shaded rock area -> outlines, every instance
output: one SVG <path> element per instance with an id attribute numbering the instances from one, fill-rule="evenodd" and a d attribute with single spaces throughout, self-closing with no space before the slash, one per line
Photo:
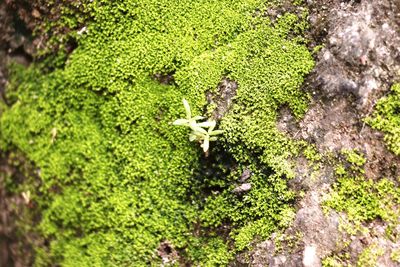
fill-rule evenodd
<path id="1" fill-rule="evenodd" d="M 215 107 L 214 111 L 212 111 L 211 118 L 212 118 L 218 121 L 228 112 L 231 107 L 233 103 L 233 99 L 236 93 L 238 86 L 237 82 L 233 81 L 228 78 L 223 78 L 219 85 L 218 84 L 217 92 L 215 93 L 208 92 L 207 96 L 207 100 L 208 104 Z"/>
<path id="2" fill-rule="evenodd" d="M 325 216 L 319 204 L 321 201 L 321 195 L 316 191 L 310 191 L 310 193 L 303 199 L 299 205 L 295 220 L 292 226 L 286 230 L 282 236 L 273 238 L 262 243 L 256 246 L 255 250 L 251 254 L 251 266 L 311 266 L 320 266 L 322 258 L 330 254 L 342 240 L 344 234 L 340 232 L 338 228 L 339 224 L 339 215 L 335 213 L 328 217 Z"/>
<path id="3" fill-rule="evenodd" d="M 16 63 L 28 66 L 33 60 L 36 55 L 38 49 L 42 47 L 43 40 L 40 34 L 37 38 L 33 38 L 33 33 L 35 26 L 39 23 L 38 14 L 33 7 L 34 3 L 29 4 L 22 1 L 14 1 L 8 0 L 0 2 L 0 83 L 0 100 L 7 102 L 4 93 L 5 87 L 7 83 L 8 73 L 8 66 L 12 63 Z"/>
<path id="4" fill-rule="evenodd" d="M 162 258 L 162 262 L 163 266 L 166 265 L 175 263 L 179 258 L 178 252 L 175 249 L 168 241 L 163 241 L 159 246 L 157 250 L 158 255 Z"/>
<path id="5" fill-rule="evenodd" d="M 9 63 L 11 58 L 16 62 L 27 65 L 32 59 L 33 47 L 31 41 L 29 40 L 31 32 L 26 27 L 24 23 L 14 11 L 12 7 L 4 2 L 0 3 L 0 33 L 1 31 L 0 40 L 0 94 L 3 94 L 7 79 L 7 66 Z"/>
<path id="6" fill-rule="evenodd" d="M 362 252 L 369 249 L 376 254 L 376 266 L 400 266 L 390 255 L 400 246 L 397 241 L 388 239 L 385 233 L 387 226 L 384 222 L 375 220 L 363 226 L 367 231 L 363 234 L 350 235 L 340 227 L 347 221 L 346 216 L 332 211 L 328 214 L 324 214 L 321 207 L 324 198 L 330 191 L 330 187 L 335 180 L 333 169 L 329 167 L 328 158 L 338 158 L 343 150 L 357 150 L 367 158 L 364 168 L 366 178 L 375 180 L 386 177 L 396 180 L 400 175 L 400 158 L 389 151 L 384 143 L 382 133 L 372 129 L 362 121 L 370 115 L 378 99 L 389 93 L 390 86 L 399 79 L 400 67 L 400 1 L 336 1 L 332 0 L 320 1 L 308 0 L 311 27 L 309 34 L 312 39 L 311 49 L 322 45 L 322 49 L 316 54 L 316 67 L 305 83 L 305 89 L 313 96 L 309 111 L 301 121 L 296 121 L 288 108 L 282 108 L 277 126 L 283 132 L 294 139 L 305 140 L 314 145 L 321 154 L 326 156 L 324 165 L 316 175 L 303 158 L 296 159 L 297 177 L 290 182 L 294 189 L 304 188 L 307 193 L 299 204 L 294 224 L 286 230 L 282 249 L 282 241 L 274 237 L 257 245 L 247 256 L 251 258 L 251 266 L 322 266 L 322 259 L 330 255 L 346 254 L 348 264 L 356 264 L 362 257 Z M 289 247 L 287 237 L 296 235 L 300 236 L 294 249 Z"/>
<path id="7" fill-rule="evenodd" d="M 375 1 L 343 2 L 335 4 L 329 8 L 330 12 L 325 19 L 327 34 L 325 46 L 319 54 L 316 69 L 315 85 L 329 96 L 334 95 L 343 95 L 347 93 L 351 93 L 356 96 L 356 101 L 359 107 L 367 111 L 371 109 L 377 97 L 381 96 L 388 88 L 400 70 L 400 49 L 398 45 L 400 38 L 400 13 L 399 15 L 400 5 L 398 1 Z M 311 23 L 318 20 L 318 13 L 311 16 Z"/>
<path id="8" fill-rule="evenodd" d="M 32 232 L 28 234 L 27 227 L 33 224 L 36 219 L 32 217 L 35 204 L 31 201 L 29 192 L 17 193 L 12 193 L 10 188 L 10 181 L 17 183 L 22 183 L 33 170 L 22 156 L 11 153 L 5 153 L 0 150 L 0 266 L 9 267 L 7 266 L 23 267 L 32 265 L 34 256 L 33 245 L 42 242 L 38 236 Z M 32 31 L 35 24 L 33 14 L 29 13 L 26 6 L 22 6 L 22 2 L 1 1 L 0 7 L 0 101 L 6 101 L 4 94 L 5 86 L 7 85 L 8 77 L 7 67 L 12 61 L 23 65 L 28 66 L 33 59 L 36 47 L 31 37 Z M 18 224 L 25 222 L 25 226 Z"/>
<path id="9" fill-rule="evenodd" d="M 312 45 L 324 44 L 324 48 L 316 55 L 316 67 L 306 82 L 306 90 L 310 92 L 313 98 L 310 108 L 304 119 L 297 123 L 288 110 L 283 109 L 278 124 L 279 129 L 296 139 L 302 139 L 316 145 L 320 152 L 337 152 L 343 149 L 356 149 L 365 154 L 367 161 L 366 173 L 370 179 L 385 176 L 394 177 L 399 176 L 400 159 L 387 150 L 383 141 L 383 135 L 367 126 L 363 120 L 370 115 L 373 108 L 378 99 L 389 92 L 390 85 L 398 79 L 400 71 L 400 49 L 398 45 L 400 41 L 400 1 L 324 1 L 310 1 L 309 2 L 311 12 L 310 17 L 311 27 L 310 36 L 317 38 Z"/>
<path id="10" fill-rule="evenodd" d="M 89 19 L 89 15 L 82 12 L 82 8 L 83 2 L 71 0 L 65 1 L 53 1 L 35 0 L 31 1 L 25 0 L 5 0 L 0 3 L 1 10 L 6 11 L 1 13 L 2 27 L 8 28 L 4 35 L 1 37 L 3 40 L 11 38 L 18 44 L 22 44 L 23 50 L 29 55 L 34 55 L 38 57 L 45 55 L 50 55 L 61 50 L 67 53 L 72 52 L 76 47 L 76 40 L 69 34 L 75 30 L 79 34 L 86 30 L 84 22 Z M 67 22 L 63 17 L 67 13 L 74 13 L 79 14 L 76 19 L 72 18 Z M 10 36 L 9 33 L 15 33 Z"/>
<path id="11" fill-rule="evenodd" d="M 15 154 L 5 154 L 0 152 L 0 266 L 5 267 L 13 266 L 20 267 L 32 266 L 34 257 L 34 245 L 43 247 L 45 242 L 39 235 L 28 229 L 38 222 L 39 218 L 34 211 L 38 205 L 30 198 L 31 194 L 29 190 L 22 192 L 12 192 L 14 187 L 21 183 L 34 173 L 34 169 L 21 155 Z M 35 182 L 31 185 L 37 186 Z"/>

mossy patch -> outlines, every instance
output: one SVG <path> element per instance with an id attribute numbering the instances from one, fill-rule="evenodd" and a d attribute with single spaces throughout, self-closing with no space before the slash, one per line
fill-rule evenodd
<path id="1" fill-rule="evenodd" d="M 322 266 L 325 267 L 341 267 L 346 266 L 345 262 L 349 259 L 349 255 L 339 255 L 341 256 L 333 255 L 335 256 L 331 256 L 325 257 L 322 261 Z"/>
<path id="2" fill-rule="evenodd" d="M 378 182 L 376 182 L 359 177 L 340 177 L 334 187 L 335 191 L 331 194 L 331 198 L 324 204 L 338 211 L 345 211 L 350 220 L 360 223 L 363 222 L 367 222 L 376 219 L 381 219 L 385 221 L 395 223 L 397 219 L 398 213 L 397 206 L 400 200 L 400 191 L 394 183 L 387 179 L 383 179 Z"/>
<path id="3" fill-rule="evenodd" d="M 400 190 L 395 182 L 384 177 L 378 181 L 374 181 L 370 179 L 366 179 L 363 175 L 363 166 L 367 160 L 359 153 L 353 150 L 345 150 L 341 152 L 345 156 L 346 162 L 338 165 L 335 172 L 338 178 L 335 184 L 328 200 L 324 202 L 324 206 L 332 208 L 338 211 L 346 212 L 348 219 L 358 225 L 364 222 L 369 222 L 375 219 L 380 219 L 394 226 L 400 213 L 397 207 L 400 203 Z"/>
<path id="4" fill-rule="evenodd" d="M 373 244 L 365 248 L 360 254 L 357 259 L 355 266 L 360 267 L 373 267 L 378 266 L 377 261 L 380 256 L 384 255 L 384 249 L 374 242 Z M 354 266 L 349 263 L 350 257 L 349 253 L 344 253 L 340 255 L 329 256 L 323 259 L 322 264 L 323 267 L 331 267 Z"/>
<path id="5" fill-rule="evenodd" d="M 384 237 L 396 243 L 399 239 L 399 233 L 397 228 L 400 215 L 399 204 L 400 206 L 400 189 L 396 181 L 391 180 L 387 178 L 381 178 L 378 180 L 367 179 L 364 175 L 364 165 L 366 161 L 362 154 L 354 150 L 343 150 L 342 155 L 344 156 L 343 160 L 337 167 L 335 171 L 337 178 L 332 190 L 323 205 L 326 210 L 330 208 L 340 212 L 344 212 L 346 216 L 341 218 L 339 225 L 339 229 L 352 236 L 368 235 L 371 231 L 367 223 L 380 222 L 385 230 Z M 373 244 L 367 247 L 358 255 L 357 266 L 376 266 L 378 257 L 385 253 L 385 249 L 381 248 L 377 244 Z M 345 247 L 352 241 L 349 239 L 345 246 L 341 245 L 341 250 L 327 257 L 323 261 L 323 266 L 347 266 L 350 259 Z"/>
<path id="6" fill-rule="evenodd" d="M 391 260 L 396 261 L 394 262 L 400 263 L 400 250 L 398 249 L 393 249 L 390 255 Z"/>
<path id="7" fill-rule="evenodd" d="M 177 249 L 182 262 L 205 266 L 227 265 L 237 251 L 248 248 L 257 238 L 265 238 L 275 230 L 287 226 L 293 217 L 294 192 L 289 190 L 286 183 L 293 174 L 288 158 L 297 155 L 305 145 L 290 140 L 276 129 L 277 109 L 286 104 L 299 119 L 307 108 L 308 96 L 299 89 L 304 77 L 313 67 L 313 61 L 300 35 L 305 26 L 304 17 L 286 13 L 273 23 L 261 12 L 270 6 L 258 0 L 228 1 L 142 1 L 114 2 L 92 1 L 83 7 L 94 17 L 78 40 L 78 46 L 62 66 L 46 74 L 48 62 L 33 65 L 26 70 L 14 65 L 7 97 L 12 104 L 11 108 L 3 107 L 0 124 L 2 149 L 16 147 L 40 168 L 41 186 L 32 190 L 33 198 L 43 212 L 39 230 L 51 242 L 47 249 L 38 248 L 36 266 L 49 262 L 67 266 L 144 266 L 160 264 L 162 259 L 156 254 L 159 243 L 167 242 Z M 237 82 L 238 86 L 232 107 L 218 125 L 225 133 L 210 151 L 211 159 L 204 159 L 199 147 L 189 141 L 187 130 L 170 124 L 185 113 L 181 103 L 183 97 L 189 101 L 195 115 L 207 110 L 206 92 L 214 92 L 224 77 Z M 251 191 L 240 193 L 233 192 L 244 169 L 251 169 Z M 232 157 L 233 164 L 225 167 L 218 153 Z M 172 77 L 167 84 L 158 80 L 160 76 Z"/>
<path id="8" fill-rule="evenodd" d="M 380 249 L 378 244 L 372 244 L 361 252 L 357 261 L 357 267 L 372 266 L 370 267 L 377 266 L 377 261 L 378 257 L 383 255 L 384 253 L 384 249 L 381 248 Z"/>
<path id="9" fill-rule="evenodd" d="M 371 117 L 367 118 L 366 121 L 370 126 L 385 133 L 384 139 L 389 149 L 393 151 L 396 155 L 400 155 L 400 84 L 394 84 L 391 89 L 392 91 L 390 95 L 379 100 Z"/>

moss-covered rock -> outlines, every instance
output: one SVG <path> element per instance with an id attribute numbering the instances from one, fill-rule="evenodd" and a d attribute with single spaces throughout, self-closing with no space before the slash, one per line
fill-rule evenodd
<path id="1" fill-rule="evenodd" d="M 383 177 L 377 181 L 372 180 L 365 177 L 363 168 L 366 160 L 360 153 L 353 150 L 343 150 L 342 153 L 344 160 L 336 169 L 337 180 L 322 206 L 327 210 L 331 208 L 343 214 L 340 218 L 339 223 L 339 228 L 345 234 L 338 246 L 337 250 L 327 257 L 323 259 L 323 266 L 341 266 L 350 264 L 355 261 L 357 266 L 380 266 L 382 262 L 378 264 L 378 258 L 384 255 L 395 255 L 396 244 L 399 240 L 398 223 L 400 212 L 398 208 L 400 203 L 400 189 L 397 182 Z M 357 244 L 359 238 L 369 240 L 360 248 Z"/>
<path id="2" fill-rule="evenodd" d="M 375 111 L 371 117 L 367 118 L 366 122 L 374 128 L 384 132 L 385 136 L 384 138 L 390 150 L 392 150 L 396 155 L 400 155 L 400 84 L 394 84 L 391 89 L 392 90 L 391 94 L 387 97 L 383 98 L 379 100 L 376 106 Z"/>
<path id="3" fill-rule="evenodd" d="M 94 20 L 86 26 L 87 31 L 78 36 L 78 46 L 63 66 L 44 74 L 45 64 L 35 64 L 26 70 L 15 65 L 7 94 L 12 107 L 2 107 L 1 124 L 1 146 L 4 150 L 15 146 L 40 168 L 41 187 L 31 189 L 34 200 L 43 212 L 39 230 L 50 242 L 49 248 L 38 248 L 36 262 L 38 266 L 51 262 L 66 266 L 146 266 L 156 264 L 165 259 L 157 255 L 157 249 L 162 242 L 167 242 L 177 249 L 180 261 L 207 266 L 226 265 L 237 251 L 248 248 L 257 237 L 265 238 L 272 232 L 287 225 L 293 217 L 292 203 L 295 195 L 286 185 L 287 179 L 293 176 L 288 158 L 298 153 L 303 145 L 290 140 L 276 129 L 277 110 L 283 105 L 288 105 L 298 118 L 306 111 L 308 97 L 299 88 L 305 76 L 314 65 L 300 35 L 304 27 L 304 15 L 285 14 L 273 23 L 263 13 L 270 5 L 258 0 L 228 1 L 143 1 L 117 2 L 93 1 L 84 6 Z M 226 77 L 237 82 L 238 86 L 232 107 L 219 124 L 224 133 L 210 153 L 210 158 L 204 158 L 198 144 L 189 142 L 187 130 L 170 124 L 184 113 L 181 101 L 184 96 L 190 102 L 194 115 L 201 115 L 207 108 L 207 93 L 216 93 L 218 84 Z M 247 169 L 253 173 L 249 179 L 251 191 L 234 193 L 242 172 Z M 224 166 L 219 152 L 233 157 L 233 164 Z M 159 80 L 159 76 L 171 76 L 167 85 Z"/>

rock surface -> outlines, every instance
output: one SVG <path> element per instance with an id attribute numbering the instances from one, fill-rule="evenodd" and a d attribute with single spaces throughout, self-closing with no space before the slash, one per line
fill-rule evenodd
<path id="1" fill-rule="evenodd" d="M 311 46 L 324 45 L 316 56 L 317 63 L 304 88 L 312 94 L 313 101 L 308 112 L 300 122 L 296 122 L 291 113 L 286 109 L 282 109 L 277 127 L 282 131 L 294 138 L 305 140 L 316 145 L 319 152 L 337 155 L 343 150 L 355 149 L 363 152 L 367 160 L 365 167 L 366 178 L 377 179 L 384 177 L 396 178 L 400 176 L 400 158 L 389 151 L 384 144 L 382 134 L 365 125 L 362 119 L 368 116 L 379 98 L 388 93 L 391 84 L 399 79 L 400 67 L 400 1 L 315 1 L 309 0 L 311 29 L 310 34 L 314 40 Z M 326 165 L 315 178 L 302 159 L 296 161 L 297 169 L 297 176 L 292 183 L 295 188 L 307 188 L 307 194 L 299 204 L 294 224 L 284 233 L 289 236 L 297 233 L 301 236 L 296 249 L 292 251 L 287 247 L 277 250 L 278 239 L 272 238 L 258 245 L 251 255 L 251 266 L 321 266 L 321 260 L 342 250 L 343 243 L 351 242 L 346 250 L 350 256 L 349 263 L 355 264 L 360 258 L 362 251 L 374 244 L 385 252 L 377 253 L 377 266 L 400 266 L 389 254 L 400 246 L 398 242 L 389 240 L 385 235 L 386 226 L 379 222 L 374 221 L 365 226 L 368 231 L 364 236 L 360 234 L 350 235 L 340 228 L 341 222 L 346 221 L 346 215 L 333 212 L 324 215 L 320 205 L 334 180 L 333 170 Z"/>

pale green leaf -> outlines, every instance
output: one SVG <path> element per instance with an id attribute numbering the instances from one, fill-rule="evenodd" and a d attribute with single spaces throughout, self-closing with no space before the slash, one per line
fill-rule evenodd
<path id="1" fill-rule="evenodd" d="M 187 100 L 185 99 L 183 99 L 183 103 L 186 113 L 187 119 L 191 119 L 191 111 L 190 106 Z"/>
<path id="2" fill-rule="evenodd" d="M 209 140 L 210 139 L 206 138 L 203 143 L 202 148 L 203 146 L 203 151 L 206 152 L 208 151 L 209 147 Z"/>
<path id="3" fill-rule="evenodd" d="M 202 127 L 208 127 L 206 128 L 210 127 L 214 127 L 213 126 L 215 127 L 215 121 L 207 121 L 205 122 L 197 123 L 197 126 Z"/>
<path id="4" fill-rule="evenodd" d="M 218 135 L 223 133 L 225 131 L 221 130 L 215 130 L 211 132 L 210 131 L 209 135 L 212 136 Z"/>
<path id="5" fill-rule="evenodd" d="M 195 141 L 196 140 L 198 136 L 192 133 L 189 135 L 189 140 L 191 141 Z"/>
<path id="6" fill-rule="evenodd" d="M 208 134 L 206 130 L 202 128 L 197 126 L 198 125 L 190 125 L 191 129 L 195 132 L 202 133 L 200 134 L 206 135 Z"/>
<path id="7" fill-rule="evenodd" d="M 189 123 L 190 122 L 186 119 L 178 119 L 174 121 L 173 124 L 174 125 L 183 125 L 187 126 Z"/>
<path id="8" fill-rule="evenodd" d="M 208 132 L 212 132 L 216 125 L 216 121 L 212 120 L 211 122 L 210 120 L 211 124 L 209 128 L 208 131 Z"/>

